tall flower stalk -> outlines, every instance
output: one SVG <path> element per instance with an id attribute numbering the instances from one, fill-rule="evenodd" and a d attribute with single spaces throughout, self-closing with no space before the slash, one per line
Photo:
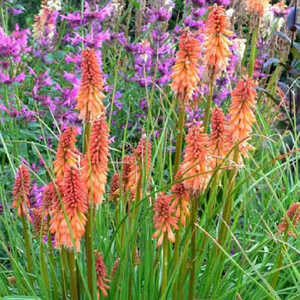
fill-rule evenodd
<path id="1" fill-rule="evenodd" d="M 221 72 L 225 70 L 227 66 L 232 53 L 230 49 L 231 42 L 230 39 L 233 35 L 233 33 L 230 29 L 230 23 L 229 19 L 226 15 L 225 10 L 223 6 L 215 6 L 212 7 L 207 19 L 205 29 L 205 39 L 204 46 L 205 50 L 204 61 L 206 66 L 206 70 L 208 78 L 209 93 L 207 102 L 205 110 L 204 123 L 204 131 L 207 132 L 209 127 L 210 113 L 213 100 L 213 87 L 216 79 L 220 74 Z"/>
<path id="2" fill-rule="evenodd" d="M 176 57 L 176 61 L 172 71 L 171 77 L 172 79 L 171 87 L 177 98 L 178 103 L 179 117 L 177 125 L 177 130 L 176 145 L 174 169 L 174 177 L 178 173 L 181 158 L 184 129 L 185 115 L 185 105 L 188 104 L 191 99 L 192 95 L 198 84 L 200 79 L 199 60 L 201 53 L 201 44 L 194 34 L 188 31 L 184 31 L 180 36 L 179 45 L 179 50 Z"/>
<path id="3" fill-rule="evenodd" d="M 175 243 L 175 235 L 173 231 L 178 229 L 177 223 L 178 219 L 175 215 L 175 211 L 174 202 L 171 201 L 171 197 L 161 192 L 157 197 L 156 202 L 154 208 L 155 215 L 154 216 L 154 225 L 156 230 L 154 234 L 153 233 L 153 238 L 158 238 L 157 247 L 163 246 L 163 251 L 162 249 L 163 257 L 162 280 L 160 293 L 161 297 L 166 297 L 166 291 L 168 276 L 168 262 L 169 258 L 168 253 L 168 241 Z"/>
<path id="4" fill-rule="evenodd" d="M 177 98 L 179 114 L 176 130 L 176 144 L 174 168 L 173 172 L 174 178 L 177 176 L 181 159 L 185 119 L 185 107 L 189 102 L 200 80 L 199 59 L 201 55 L 201 42 L 196 38 L 194 34 L 188 31 L 184 31 L 180 36 L 179 45 L 179 50 L 176 57 L 176 61 L 172 71 L 171 77 L 172 79 L 171 87 Z M 174 266 L 178 266 L 180 237 L 180 222 L 179 225 L 179 230 L 176 231 L 176 235 L 174 255 Z M 178 281 L 175 281 L 173 294 L 176 298 L 178 286 Z"/>
<path id="5" fill-rule="evenodd" d="M 16 208 L 19 216 L 21 218 L 23 229 L 25 244 L 25 249 L 27 264 L 27 268 L 30 274 L 30 278 L 32 284 L 33 282 L 32 278 L 33 270 L 33 263 L 31 247 L 27 219 L 29 216 L 29 212 L 28 210 L 30 206 L 29 196 L 30 190 L 30 175 L 28 170 L 25 165 L 21 165 L 17 172 L 13 189 L 13 202 L 12 207 Z"/>
<path id="6" fill-rule="evenodd" d="M 84 153 L 88 153 L 90 138 L 91 124 L 98 119 L 101 115 L 105 114 L 105 107 L 103 103 L 104 95 L 102 92 L 103 88 L 103 76 L 101 72 L 99 63 L 94 49 L 86 49 L 82 51 L 82 75 L 80 87 L 77 97 L 77 108 L 80 112 L 78 117 L 83 120 L 85 129 L 84 134 Z M 93 192 L 89 194 L 88 205 L 88 213 L 85 238 L 87 264 L 88 284 L 90 295 L 95 300 L 96 290 L 94 285 L 95 269 L 93 249 L 93 234 L 94 212 L 95 208 L 94 205 Z M 89 177 L 94 176 L 90 172 Z M 94 189 L 91 185 L 90 190 Z M 91 155 L 91 153 L 87 155 Z"/>
<path id="7" fill-rule="evenodd" d="M 252 19 L 252 24 L 250 24 L 252 28 L 252 32 L 250 50 L 250 54 L 248 66 L 248 76 L 251 77 L 253 76 L 254 68 L 255 67 L 256 53 L 259 30 L 260 21 L 264 14 L 269 2 L 269 0 L 248 0 L 248 11 Z"/>
<path id="8" fill-rule="evenodd" d="M 190 271 L 189 294 L 189 299 L 193 299 L 194 296 L 195 282 L 196 248 L 196 226 L 198 211 L 198 203 L 200 196 L 205 190 L 210 179 L 209 168 L 210 164 L 209 162 L 208 149 L 209 141 L 208 136 L 199 125 L 195 125 L 190 128 L 186 138 L 186 149 L 183 162 L 181 166 L 181 170 L 184 174 L 185 179 L 184 181 L 184 185 L 191 195 L 192 207 L 192 214 L 190 222 L 191 226 L 191 253 L 190 264 L 191 268 Z"/>

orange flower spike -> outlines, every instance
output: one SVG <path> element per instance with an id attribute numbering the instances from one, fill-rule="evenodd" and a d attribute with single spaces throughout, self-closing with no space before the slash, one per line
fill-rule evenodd
<path id="1" fill-rule="evenodd" d="M 53 215 L 58 211 L 61 211 L 61 206 L 60 201 L 63 197 L 63 190 L 62 181 L 55 184 L 52 182 L 49 183 L 44 190 L 43 194 L 42 203 L 42 209 L 44 216 Z"/>
<path id="2" fill-rule="evenodd" d="M 94 49 L 85 49 L 82 53 L 82 75 L 80 88 L 77 97 L 77 104 L 76 108 L 80 111 L 79 118 L 83 120 L 84 122 L 95 121 L 99 116 L 105 112 L 105 108 L 102 101 L 105 97 L 102 92 L 103 88 L 103 76 L 100 70 L 100 68 Z"/>
<path id="3" fill-rule="evenodd" d="M 142 137 L 140 140 L 138 145 L 132 157 L 132 161 L 127 161 L 132 164 L 130 166 L 130 171 L 128 175 L 128 184 L 127 186 L 130 191 L 133 198 L 136 196 L 136 193 L 138 185 L 142 178 L 142 168 L 145 167 L 146 169 L 146 176 L 148 176 L 150 171 L 151 165 L 151 144 L 147 139 Z"/>
<path id="4" fill-rule="evenodd" d="M 103 200 L 107 178 L 108 167 L 109 145 L 108 125 L 103 114 L 101 119 L 94 121 L 91 131 L 89 143 L 89 147 L 88 152 L 83 161 L 83 176 L 89 190 L 89 202 L 91 199 L 91 195 L 95 205 L 101 204 Z M 93 195 L 90 194 L 92 190 Z"/>
<path id="5" fill-rule="evenodd" d="M 250 14 L 253 13 L 259 16 L 260 18 L 263 17 L 264 13 L 266 10 L 268 6 L 269 2 L 269 0 L 248 0 L 248 11 Z"/>
<path id="6" fill-rule="evenodd" d="M 182 226 L 185 226 L 186 222 L 186 217 L 190 216 L 190 199 L 188 190 L 185 187 L 183 182 L 179 182 L 179 183 L 174 184 L 171 189 L 173 204 L 176 210 L 176 214 L 175 214 L 178 219 L 180 219 Z M 177 175 L 176 178 L 178 180 L 180 179 L 180 175 Z"/>
<path id="7" fill-rule="evenodd" d="M 149 173 L 151 165 L 151 143 L 145 138 L 141 138 L 137 147 L 135 151 L 135 156 L 138 162 L 142 165 L 146 164 L 146 170 L 147 174 Z"/>
<path id="8" fill-rule="evenodd" d="M 244 79 L 240 80 L 235 88 L 232 92 L 232 101 L 229 113 L 230 113 L 230 124 L 232 137 L 234 142 L 241 142 L 249 137 L 252 131 L 252 126 L 256 119 L 255 118 L 254 111 L 256 103 L 256 91 L 255 89 L 256 85 L 252 79 L 245 77 Z M 245 140 L 240 146 L 243 155 L 246 155 L 248 151 L 253 148 Z"/>
<path id="9" fill-rule="evenodd" d="M 78 169 L 74 167 L 67 167 L 63 185 L 64 193 L 63 202 L 66 213 L 69 217 L 73 217 L 79 214 L 84 214 L 88 209 L 86 193 L 85 185 L 84 185 Z"/>
<path id="10" fill-rule="evenodd" d="M 229 130 L 227 121 L 224 115 L 222 110 L 216 106 L 215 107 L 212 112 L 211 123 L 212 131 L 210 137 L 210 150 L 212 157 L 212 169 L 218 166 L 219 162 L 221 162 L 227 154 L 233 145 L 232 144 L 232 139 Z"/>
<path id="11" fill-rule="evenodd" d="M 55 241 L 57 247 L 64 246 L 71 248 L 73 247 L 72 239 L 70 231 L 71 230 L 74 239 L 75 247 L 80 252 L 80 241 L 85 231 L 86 216 L 84 215 L 87 210 L 87 199 L 85 187 L 80 176 L 78 168 L 68 166 L 65 171 L 65 175 L 62 188 L 63 188 L 63 197 L 62 202 L 63 202 L 65 211 L 70 223 L 70 230 L 67 223 L 62 209 L 58 208 L 54 211 L 54 215 L 50 222 L 50 232 L 55 234 Z"/>
<path id="12" fill-rule="evenodd" d="M 116 201 L 118 199 L 120 186 L 120 172 L 119 174 L 118 172 L 114 174 L 111 180 L 110 187 L 110 200 L 112 200 Z"/>
<path id="13" fill-rule="evenodd" d="M 28 170 L 25 165 L 21 165 L 18 170 L 15 179 L 13 190 L 12 192 L 13 196 L 13 201 L 12 206 L 13 208 L 17 208 L 17 212 L 19 216 L 29 215 L 28 214 L 28 209 L 30 206 L 29 196 L 30 190 L 30 174 Z"/>
<path id="14" fill-rule="evenodd" d="M 56 158 L 53 164 L 54 165 L 54 169 L 57 179 L 62 179 L 64 176 L 64 171 L 67 165 L 74 166 L 76 166 L 78 158 L 79 152 L 76 147 L 75 145 L 76 141 L 76 132 L 74 128 L 72 127 L 68 127 L 68 128 L 64 130 L 60 137 L 58 145 L 57 153 L 56 154 Z"/>
<path id="15" fill-rule="evenodd" d="M 233 33 L 230 29 L 231 25 L 229 19 L 226 15 L 225 10 L 223 6 L 216 6 L 212 7 L 207 19 L 205 31 L 206 37 L 204 44 L 205 52 L 204 60 L 207 68 L 209 77 L 213 79 L 221 72 L 225 70 L 228 64 L 228 61 L 232 54 L 230 48 L 231 42 L 229 38 L 233 36 Z"/>
<path id="16" fill-rule="evenodd" d="M 208 136 L 199 125 L 195 125 L 190 128 L 186 137 L 186 148 L 183 162 L 180 169 L 186 179 L 184 182 L 184 187 L 194 193 L 201 193 L 206 187 L 210 177 L 211 176 L 207 173 L 209 169 L 209 164 L 208 147 L 209 143 Z"/>
<path id="17" fill-rule="evenodd" d="M 101 291 L 104 296 L 107 297 L 108 295 L 108 291 L 110 288 L 108 284 L 110 281 L 107 276 L 107 270 L 105 264 L 103 260 L 103 257 L 101 253 L 97 251 L 95 251 L 95 264 L 97 279 L 97 285 L 99 290 L 98 293 L 98 299 L 99 297 L 100 291 Z"/>
<path id="18" fill-rule="evenodd" d="M 296 203 L 291 204 L 287 212 L 287 215 L 294 227 L 295 228 L 297 227 L 300 221 L 300 202 L 296 202 Z M 283 216 L 282 221 L 278 226 L 278 228 L 281 232 L 285 233 L 289 228 L 289 223 L 286 217 L 284 217 Z M 291 236 L 295 238 L 297 237 L 295 233 L 291 230 L 289 230 L 288 233 Z"/>
<path id="19" fill-rule="evenodd" d="M 189 101 L 200 80 L 199 61 L 201 54 L 201 45 L 200 41 L 196 39 L 194 35 L 190 32 L 184 31 L 180 37 L 179 46 L 179 50 L 177 53 L 175 65 L 174 65 L 171 76 L 172 80 L 171 87 L 174 93 L 182 100 L 186 102 Z"/>
<path id="20" fill-rule="evenodd" d="M 32 217 L 32 221 L 33 229 L 36 234 L 35 238 L 36 237 L 39 237 L 41 234 L 42 236 L 47 233 L 46 221 L 43 218 L 42 212 L 41 209 L 37 208 L 33 208 L 31 211 Z"/>
<path id="21" fill-rule="evenodd" d="M 169 241 L 173 243 L 175 242 L 175 236 L 172 229 L 178 229 L 177 223 L 178 219 L 175 215 L 174 217 L 175 209 L 174 204 L 171 200 L 171 196 L 166 195 L 163 193 L 159 193 L 154 207 L 154 213 L 155 211 L 154 220 L 154 225 L 156 230 L 154 234 L 153 233 L 153 238 L 158 238 L 157 247 L 161 246 L 166 234 Z"/>
<path id="22" fill-rule="evenodd" d="M 122 161 L 122 188 L 126 191 L 128 188 L 129 179 L 129 175 L 134 165 L 135 159 L 135 157 L 131 155 L 125 155 Z"/>

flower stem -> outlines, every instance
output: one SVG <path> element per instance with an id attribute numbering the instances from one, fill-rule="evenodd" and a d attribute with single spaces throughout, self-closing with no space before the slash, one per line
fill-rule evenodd
<path id="1" fill-rule="evenodd" d="M 283 264 L 283 260 L 286 249 L 286 248 L 285 244 L 287 242 L 287 238 L 288 236 L 286 231 L 284 238 L 284 241 L 285 243 L 282 243 L 280 249 L 280 253 L 278 257 L 277 258 L 275 266 L 275 270 L 278 269 L 274 274 L 270 284 L 275 291 L 275 287 L 276 288 L 280 273 L 280 270 Z"/>
<path id="2" fill-rule="evenodd" d="M 168 240 L 165 236 L 164 238 L 163 245 L 163 262 L 162 277 L 161 294 L 161 299 L 166 298 L 166 294 L 165 296 L 167 286 L 168 274 Z"/>
<path id="3" fill-rule="evenodd" d="M 54 254 L 53 256 L 54 251 L 52 243 L 52 238 L 50 232 L 48 232 L 48 241 L 49 254 L 48 252 L 50 263 L 50 267 L 51 275 L 53 286 L 53 298 L 54 300 L 58 300 L 57 280 L 56 271 L 56 264 L 54 258 Z M 50 218 L 51 217 L 48 217 L 48 223 Z"/>
<path id="4" fill-rule="evenodd" d="M 85 235 L 86 260 L 87 266 L 88 287 L 90 296 L 92 300 L 96 299 L 95 294 L 94 279 L 95 267 L 94 263 L 93 242 L 93 226 L 94 208 L 92 196 L 89 200 L 89 207 L 87 215 L 87 219 Z M 85 124 L 83 139 L 84 138 L 83 152 L 86 153 L 88 152 L 90 134 L 91 128 L 91 124 L 87 121 Z M 86 118 L 87 120 L 90 118 Z"/>
<path id="5" fill-rule="evenodd" d="M 222 214 L 220 229 L 220 231 L 218 237 L 218 241 L 222 247 L 224 247 L 226 243 L 227 238 L 228 228 L 230 221 L 232 208 L 233 206 L 233 202 L 232 191 L 234 183 L 234 180 L 237 173 L 237 169 L 235 167 L 232 171 L 231 169 L 230 180 L 226 198 L 225 199 L 225 203 L 224 208 Z"/>
<path id="6" fill-rule="evenodd" d="M 68 254 L 69 264 L 70 276 L 71 298 L 72 300 L 76 300 L 80 298 L 78 298 L 77 279 L 77 276 L 75 259 L 74 250 L 71 250 Z"/>
<path id="7" fill-rule="evenodd" d="M 47 298 L 51 298 L 49 296 L 50 288 L 48 276 L 47 267 L 45 261 L 44 249 L 44 245 L 43 240 L 41 240 L 40 245 L 40 262 L 41 270 L 43 278 L 44 288 L 45 286 L 45 294 Z"/>
<path id="8" fill-rule="evenodd" d="M 88 282 L 89 294 L 90 292 L 91 299 L 96 299 L 94 296 L 94 275 L 93 277 L 94 269 L 93 246 L 92 235 L 92 228 L 93 208 L 94 207 L 90 206 L 88 212 L 88 218 L 86 226 L 85 240 L 86 254 L 87 272 Z"/>
<path id="9" fill-rule="evenodd" d="M 204 122 L 204 132 L 208 132 L 209 121 L 210 117 L 210 113 L 212 104 L 213 96 L 213 81 L 212 79 L 209 85 L 209 94 L 205 111 Z"/>
<path id="10" fill-rule="evenodd" d="M 176 232 L 174 250 L 174 260 L 173 258 L 174 264 L 174 270 L 176 269 L 178 265 L 179 255 L 179 250 L 181 233 L 181 229 L 182 227 L 180 222 L 179 222 L 178 226 L 178 230 Z M 179 281 L 180 277 L 178 272 L 178 275 L 175 281 L 173 291 L 173 299 L 176 300 L 178 296 L 178 291 L 180 282 Z M 179 219 L 180 220 L 180 216 Z"/>
<path id="11" fill-rule="evenodd" d="M 196 197 L 195 196 L 193 200 L 192 198 L 192 207 L 191 226 L 191 231 L 192 229 L 191 236 L 191 271 L 189 285 L 189 295 L 188 299 L 191 300 L 195 299 L 194 298 L 195 282 L 196 252 L 196 228 L 195 224 L 197 220 L 198 206 L 198 198 Z"/>
<path id="12" fill-rule="evenodd" d="M 252 78 L 254 70 L 256 54 L 257 41 L 258 37 L 258 23 L 254 28 L 252 32 L 251 47 L 250 51 L 250 55 L 248 67 L 248 74 L 250 78 Z"/>
<path id="13" fill-rule="evenodd" d="M 181 102 L 183 101 L 179 101 L 179 118 L 177 126 L 177 130 L 176 147 L 175 157 L 174 172 L 174 177 L 175 177 L 179 169 L 180 159 L 181 159 L 182 147 L 184 130 L 185 114 L 185 108 L 183 103 Z"/>
<path id="14" fill-rule="evenodd" d="M 27 270 L 29 273 L 30 281 L 33 285 L 33 280 L 32 276 L 33 272 L 33 262 L 31 254 L 31 247 L 28 232 L 28 228 L 26 219 L 24 214 L 22 214 L 21 217 L 22 224 L 24 233 L 25 247 L 25 251 L 27 263 Z"/>
<path id="15" fill-rule="evenodd" d="M 61 255 L 62 269 L 61 267 L 62 279 L 62 299 L 65 300 L 67 299 L 67 292 L 66 275 L 66 269 L 67 265 L 66 254 L 66 250 L 63 248 L 62 248 L 60 253 Z"/>

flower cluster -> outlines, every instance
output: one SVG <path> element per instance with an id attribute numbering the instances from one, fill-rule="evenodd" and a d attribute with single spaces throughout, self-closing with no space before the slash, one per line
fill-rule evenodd
<path id="1" fill-rule="evenodd" d="M 193 92 L 196 88 L 199 82 L 200 78 L 199 59 L 201 55 L 201 44 L 199 40 L 195 38 L 193 34 L 187 31 L 180 36 L 179 49 L 178 54 L 177 52 L 176 62 L 173 68 L 172 76 L 172 82 L 171 87 L 178 97 L 185 102 L 189 101 L 191 97 Z"/>
<path id="2" fill-rule="evenodd" d="M 156 230 L 154 234 L 153 233 L 153 238 L 158 238 L 157 247 L 161 246 L 166 235 L 169 241 L 173 243 L 175 242 L 175 236 L 173 230 L 178 229 L 177 222 L 177 217 L 174 215 L 175 211 L 174 202 L 171 201 L 171 196 L 165 195 L 164 193 L 160 193 L 157 197 L 156 202 L 154 208 L 155 215 L 154 216 L 154 225 Z"/>
<path id="3" fill-rule="evenodd" d="M 13 190 L 13 202 L 12 207 L 16 208 L 19 216 L 28 216 L 28 210 L 30 206 L 29 196 L 30 190 L 30 175 L 28 169 L 24 166 L 26 165 L 21 165 L 18 170 L 16 176 L 14 185 Z"/>

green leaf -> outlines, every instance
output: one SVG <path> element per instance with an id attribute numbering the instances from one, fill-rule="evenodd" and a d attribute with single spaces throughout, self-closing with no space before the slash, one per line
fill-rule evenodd
<path id="1" fill-rule="evenodd" d="M 30 300 L 40 300 L 42 299 L 38 297 L 26 296 L 6 296 L 2 299 L 5 300 L 25 300 L 23 299 Z"/>

